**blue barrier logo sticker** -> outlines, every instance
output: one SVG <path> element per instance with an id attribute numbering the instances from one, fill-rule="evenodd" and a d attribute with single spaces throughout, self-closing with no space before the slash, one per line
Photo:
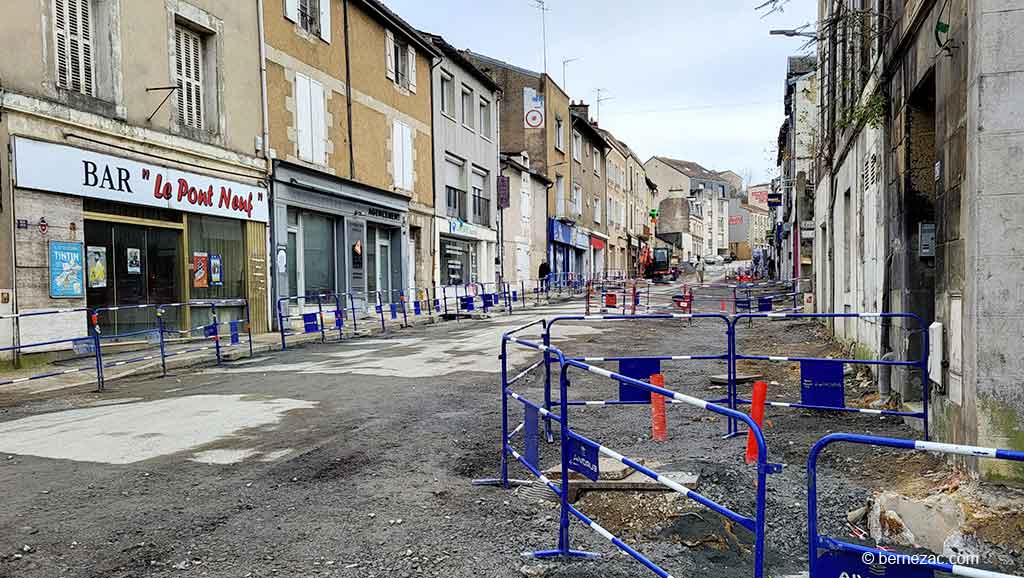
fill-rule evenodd
<path id="1" fill-rule="evenodd" d="M 751 299 L 747 298 L 741 298 L 736 300 L 736 310 L 745 310 L 750 311 L 751 307 Z"/>
<path id="2" fill-rule="evenodd" d="M 801 403 L 809 405 L 840 408 L 845 407 L 844 392 L 844 363 L 828 360 L 805 360 L 800 362 L 801 376 Z"/>
<path id="3" fill-rule="evenodd" d="M 212 323 L 204 327 L 204 337 L 214 337 L 218 335 L 218 327 L 216 323 Z"/>
<path id="4" fill-rule="evenodd" d="M 344 327 L 345 311 L 343 310 L 335 310 L 335 328 L 340 329 Z"/>
<path id="5" fill-rule="evenodd" d="M 305 333 L 312 333 L 319 332 L 320 328 L 319 329 L 318 313 L 304 313 L 302 317 L 303 319 L 304 329 Z"/>
<path id="6" fill-rule="evenodd" d="M 599 467 L 598 446 L 581 440 L 575 437 L 569 437 L 569 469 L 578 472 L 592 481 L 598 481 L 600 474 Z"/>
<path id="7" fill-rule="evenodd" d="M 759 297 L 758 304 L 758 308 L 759 312 L 772 312 L 774 307 L 774 300 L 772 296 L 763 296 Z"/>

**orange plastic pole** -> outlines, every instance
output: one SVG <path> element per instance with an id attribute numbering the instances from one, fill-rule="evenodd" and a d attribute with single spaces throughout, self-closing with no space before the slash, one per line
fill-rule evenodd
<path id="1" fill-rule="evenodd" d="M 759 427 L 763 427 L 767 389 L 767 383 L 764 381 L 756 381 L 753 385 L 753 392 L 751 408 L 751 418 Z M 754 432 L 748 430 L 748 436 L 745 460 L 748 465 L 756 461 L 758 457 L 758 448 Z"/>
<path id="2" fill-rule="evenodd" d="M 668 441 L 667 431 L 666 404 L 664 396 L 651 392 L 651 399 L 652 427 L 652 436 L 655 441 Z M 651 384 L 660 387 L 664 387 L 664 378 L 663 374 L 652 374 L 649 380 Z"/>

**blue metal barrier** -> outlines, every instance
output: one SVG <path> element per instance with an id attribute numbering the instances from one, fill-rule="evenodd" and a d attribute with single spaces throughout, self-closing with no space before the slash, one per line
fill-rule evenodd
<path id="1" fill-rule="evenodd" d="M 280 335 L 282 351 L 287 348 L 287 337 L 291 335 L 319 333 L 321 342 L 327 342 L 327 331 L 338 331 L 338 341 L 344 338 L 345 321 L 351 311 L 354 333 L 357 328 L 355 304 L 351 293 L 322 292 L 311 294 L 281 297 L 276 300 L 277 323 Z M 290 327 L 290 320 L 301 319 L 303 330 L 298 333 Z M 296 307 L 299 312 L 293 313 L 285 311 L 285 304 Z M 316 311 L 305 311 L 311 303 L 315 304 Z M 349 308 L 343 302 L 346 298 L 349 302 Z M 327 318 L 332 320 L 329 324 Z"/>
<path id="2" fill-rule="evenodd" d="M 128 305 L 96 308 L 92 312 L 93 330 L 97 343 L 97 361 L 101 368 L 109 368 L 157 360 L 161 363 L 162 375 L 166 376 L 166 362 L 167 358 L 204 351 L 213 350 L 218 366 L 223 362 L 223 349 L 248 345 L 249 356 L 253 356 L 253 341 L 248 300 L 243 299 L 225 299 L 221 300 L 199 300 L 177 303 Z M 106 334 L 101 331 L 99 319 L 104 314 L 124 310 L 152 310 L 156 327 L 118 333 Z M 128 338 L 144 337 L 159 348 L 157 352 L 133 351 L 134 356 L 114 361 L 103 361 L 102 340 L 118 341 Z M 172 309 L 189 310 L 197 308 L 210 308 L 210 322 L 181 329 L 169 328 L 166 322 L 167 312 Z M 221 321 L 217 307 L 239 307 L 244 309 L 244 318 Z M 185 347 L 169 350 L 167 335 L 175 336 L 169 341 L 173 345 L 181 341 L 185 342 Z M 228 344 L 222 343 L 221 327 L 227 327 Z M 194 346 L 190 343 L 196 339 L 208 340 L 212 343 Z M 247 343 L 243 344 L 240 337 L 243 332 L 247 334 Z M 100 383 L 102 388 L 103 376 L 101 372 Z"/>
<path id="3" fill-rule="evenodd" d="M 86 371 L 96 371 L 98 389 L 103 390 L 103 366 L 99 353 L 100 347 L 99 334 L 93 330 L 97 327 L 95 317 L 87 307 L 79 308 L 52 309 L 0 315 L 0 320 L 10 320 L 12 324 L 12 334 L 15 338 L 16 345 L 0 347 L 0 353 L 11 351 L 16 360 L 24 351 L 62 345 L 70 345 L 75 352 L 82 354 L 92 353 L 95 360 L 94 366 L 66 368 L 20 377 L 0 380 L 0 386 L 9 385 Z M 26 343 L 20 343 L 20 321 L 25 318 L 84 313 L 91 332 L 86 336 Z"/>
<path id="4" fill-rule="evenodd" d="M 835 578 L 839 576 L 889 576 L 905 578 L 931 577 L 937 572 L 974 578 L 1013 578 L 1006 574 L 943 562 L 920 556 L 908 555 L 852 543 L 821 534 L 818 529 L 817 466 L 819 456 L 826 447 L 835 443 L 845 443 L 982 458 L 1024 462 L 1024 452 L 1001 449 L 959 445 L 857 434 L 834 433 L 821 438 L 812 448 L 807 459 L 807 499 L 809 563 L 809 578 Z"/>
<path id="5" fill-rule="evenodd" d="M 928 336 L 927 328 L 920 316 L 910 313 L 758 313 L 736 315 L 732 320 L 731 347 L 733 357 L 729 387 L 730 407 L 735 408 L 751 401 L 739 397 L 735 377 L 738 360 L 754 360 L 778 362 L 796 362 L 801 364 L 802 397 L 800 402 L 765 402 L 768 407 L 791 408 L 824 411 L 835 411 L 914 418 L 923 420 L 924 439 L 929 439 Z M 921 358 L 914 360 L 848 359 L 816 358 L 812 357 L 755 355 L 739 353 L 736 341 L 736 326 L 744 319 L 873 319 L 882 318 L 915 320 L 917 324 L 916 332 L 921 334 Z M 843 401 L 843 364 L 885 366 L 899 366 L 917 368 L 921 371 L 923 408 L 920 412 L 846 407 Z M 728 423 L 728 435 L 745 435 L 737 427 L 735 420 Z"/>
<path id="6" fill-rule="evenodd" d="M 501 342 L 501 396 L 502 400 L 501 461 L 498 483 L 507 489 L 510 485 L 508 474 L 508 456 L 512 456 L 559 497 L 560 513 L 557 548 L 532 552 L 534 558 L 596 558 L 598 554 L 570 549 L 570 515 L 579 520 L 658 576 L 671 577 L 668 572 L 601 526 L 568 502 L 569 469 L 595 480 L 599 475 L 599 454 L 620 462 L 736 523 L 754 534 L 754 552 L 753 577 L 762 578 L 764 564 L 767 475 L 781 470 L 781 466 L 768 462 L 767 446 L 760 428 L 751 418 L 740 412 L 576 360 L 567 358 L 559 349 L 513 336 L 526 329 L 538 325 L 549 338 L 551 322 L 539 320 L 504 333 Z M 580 369 L 655 395 L 660 395 L 683 404 L 745 422 L 756 439 L 758 454 L 755 516 L 750 519 L 662 475 L 615 451 L 572 430 L 569 424 L 568 373 L 571 368 Z M 556 484 L 544 475 L 529 447 L 525 457 L 508 443 L 519 431 L 536 432 L 528 423 L 539 416 L 560 424 L 560 483 Z M 561 367 L 559 380 L 560 400 L 558 413 L 527 399 L 511 389 L 511 385 L 553 356 Z M 508 378 L 508 344 L 513 344 L 543 353 L 543 358 L 512 379 Z M 523 424 L 510 433 L 508 425 L 508 401 L 509 397 L 523 404 L 525 415 Z"/>

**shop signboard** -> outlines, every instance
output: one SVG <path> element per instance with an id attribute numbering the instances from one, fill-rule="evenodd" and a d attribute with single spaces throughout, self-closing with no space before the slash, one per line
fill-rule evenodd
<path id="1" fill-rule="evenodd" d="M 17 187 L 202 214 L 264 222 L 269 222 L 268 196 L 264 187 L 173 169 L 155 164 L 136 161 L 74 147 L 15 137 L 15 181 Z"/>
<path id="2" fill-rule="evenodd" d="M 545 109 L 544 94 L 539 94 L 533 87 L 524 87 L 523 101 L 524 107 L 524 128 L 531 129 L 540 129 L 544 128 L 545 122 Z"/>
<path id="3" fill-rule="evenodd" d="M 84 250 L 83 243 L 55 241 L 49 241 L 49 258 L 50 298 L 82 298 L 85 294 Z"/>
<path id="4" fill-rule="evenodd" d="M 551 220 L 551 241 L 571 245 L 573 241 L 573 228 L 566 224 L 556 220 Z"/>
<path id="5" fill-rule="evenodd" d="M 579 229 L 573 229 L 573 240 L 572 244 L 577 248 L 582 249 L 587 249 L 590 245 L 590 236 L 585 232 Z"/>

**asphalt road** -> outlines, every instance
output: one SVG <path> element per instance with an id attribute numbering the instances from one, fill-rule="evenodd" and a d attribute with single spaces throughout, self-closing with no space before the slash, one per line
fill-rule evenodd
<path id="1" fill-rule="evenodd" d="M 641 576 L 644 570 L 580 523 L 573 526 L 574 546 L 606 553 L 603 560 L 551 565 L 525 561 L 520 552 L 555 547 L 558 511 L 525 492 L 473 487 L 470 480 L 497 474 L 500 415 L 497 352 L 500 333 L 537 316 L 581 311 L 576 303 L 483 322 L 450 323 L 404 330 L 388 337 L 305 347 L 215 368 L 150 379 L 118 381 L 104 395 L 74 390 L 9 403 L 0 410 L 0 486 L 5 490 L 0 516 L 0 576 L 13 578 L 178 576 L 241 577 L 298 576 L 517 576 L 525 574 L 568 577 Z M 719 440 L 724 424 L 712 415 L 670 412 L 670 444 L 651 442 L 647 409 L 583 409 L 573 423 L 624 452 L 701 474 L 701 492 L 751 515 L 752 470 L 742 462 L 743 442 Z M 631 505 L 597 505 L 613 529 L 641 543 L 641 549 L 679 574 L 745 576 L 750 574 L 748 536 L 723 549 L 704 540 L 689 541 L 682 537 L 694 529 L 677 527 L 685 506 L 673 501 L 660 512 L 638 512 Z M 663 322 L 635 325 L 631 323 L 565 323 L 555 333 L 555 343 L 570 352 L 593 355 L 714 350 L 724 341 L 720 326 Z M 803 476 L 798 469 L 771 480 L 774 575 L 803 568 L 800 524 Z M 723 395 L 708 379 L 720 361 L 664 369 L 668 385 L 705 398 Z M 802 418 L 783 428 L 790 437 L 773 445 L 805 447 L 837 422 L 856 423 L 842 415 L 828 423 Z M 573 394 L 593 399 L 614 397 L 618 389 L 594 376 L 573 376 Z M 833 493 L 835 519 L 864 497 L 855 481 L 839 480 L 841 489 Z M 539 381 L 531 377 L 520 383 L 524 394 L 539 399 Z M 534 356 L 518 350 L 510 356 L 511 367 L 526 367 Z M 655 302 L 668 304 L 673 287 L 657 289 Z M 709 536 L 736 532 L 720 525 L 706 529 Z M 892 421 L 882 428 L 906 433 L 905 427 Z M 544 449 L 545 466 L 552 463 L 551 449 Z M 700 520 L 716 518 L 705 510 Z"/>

